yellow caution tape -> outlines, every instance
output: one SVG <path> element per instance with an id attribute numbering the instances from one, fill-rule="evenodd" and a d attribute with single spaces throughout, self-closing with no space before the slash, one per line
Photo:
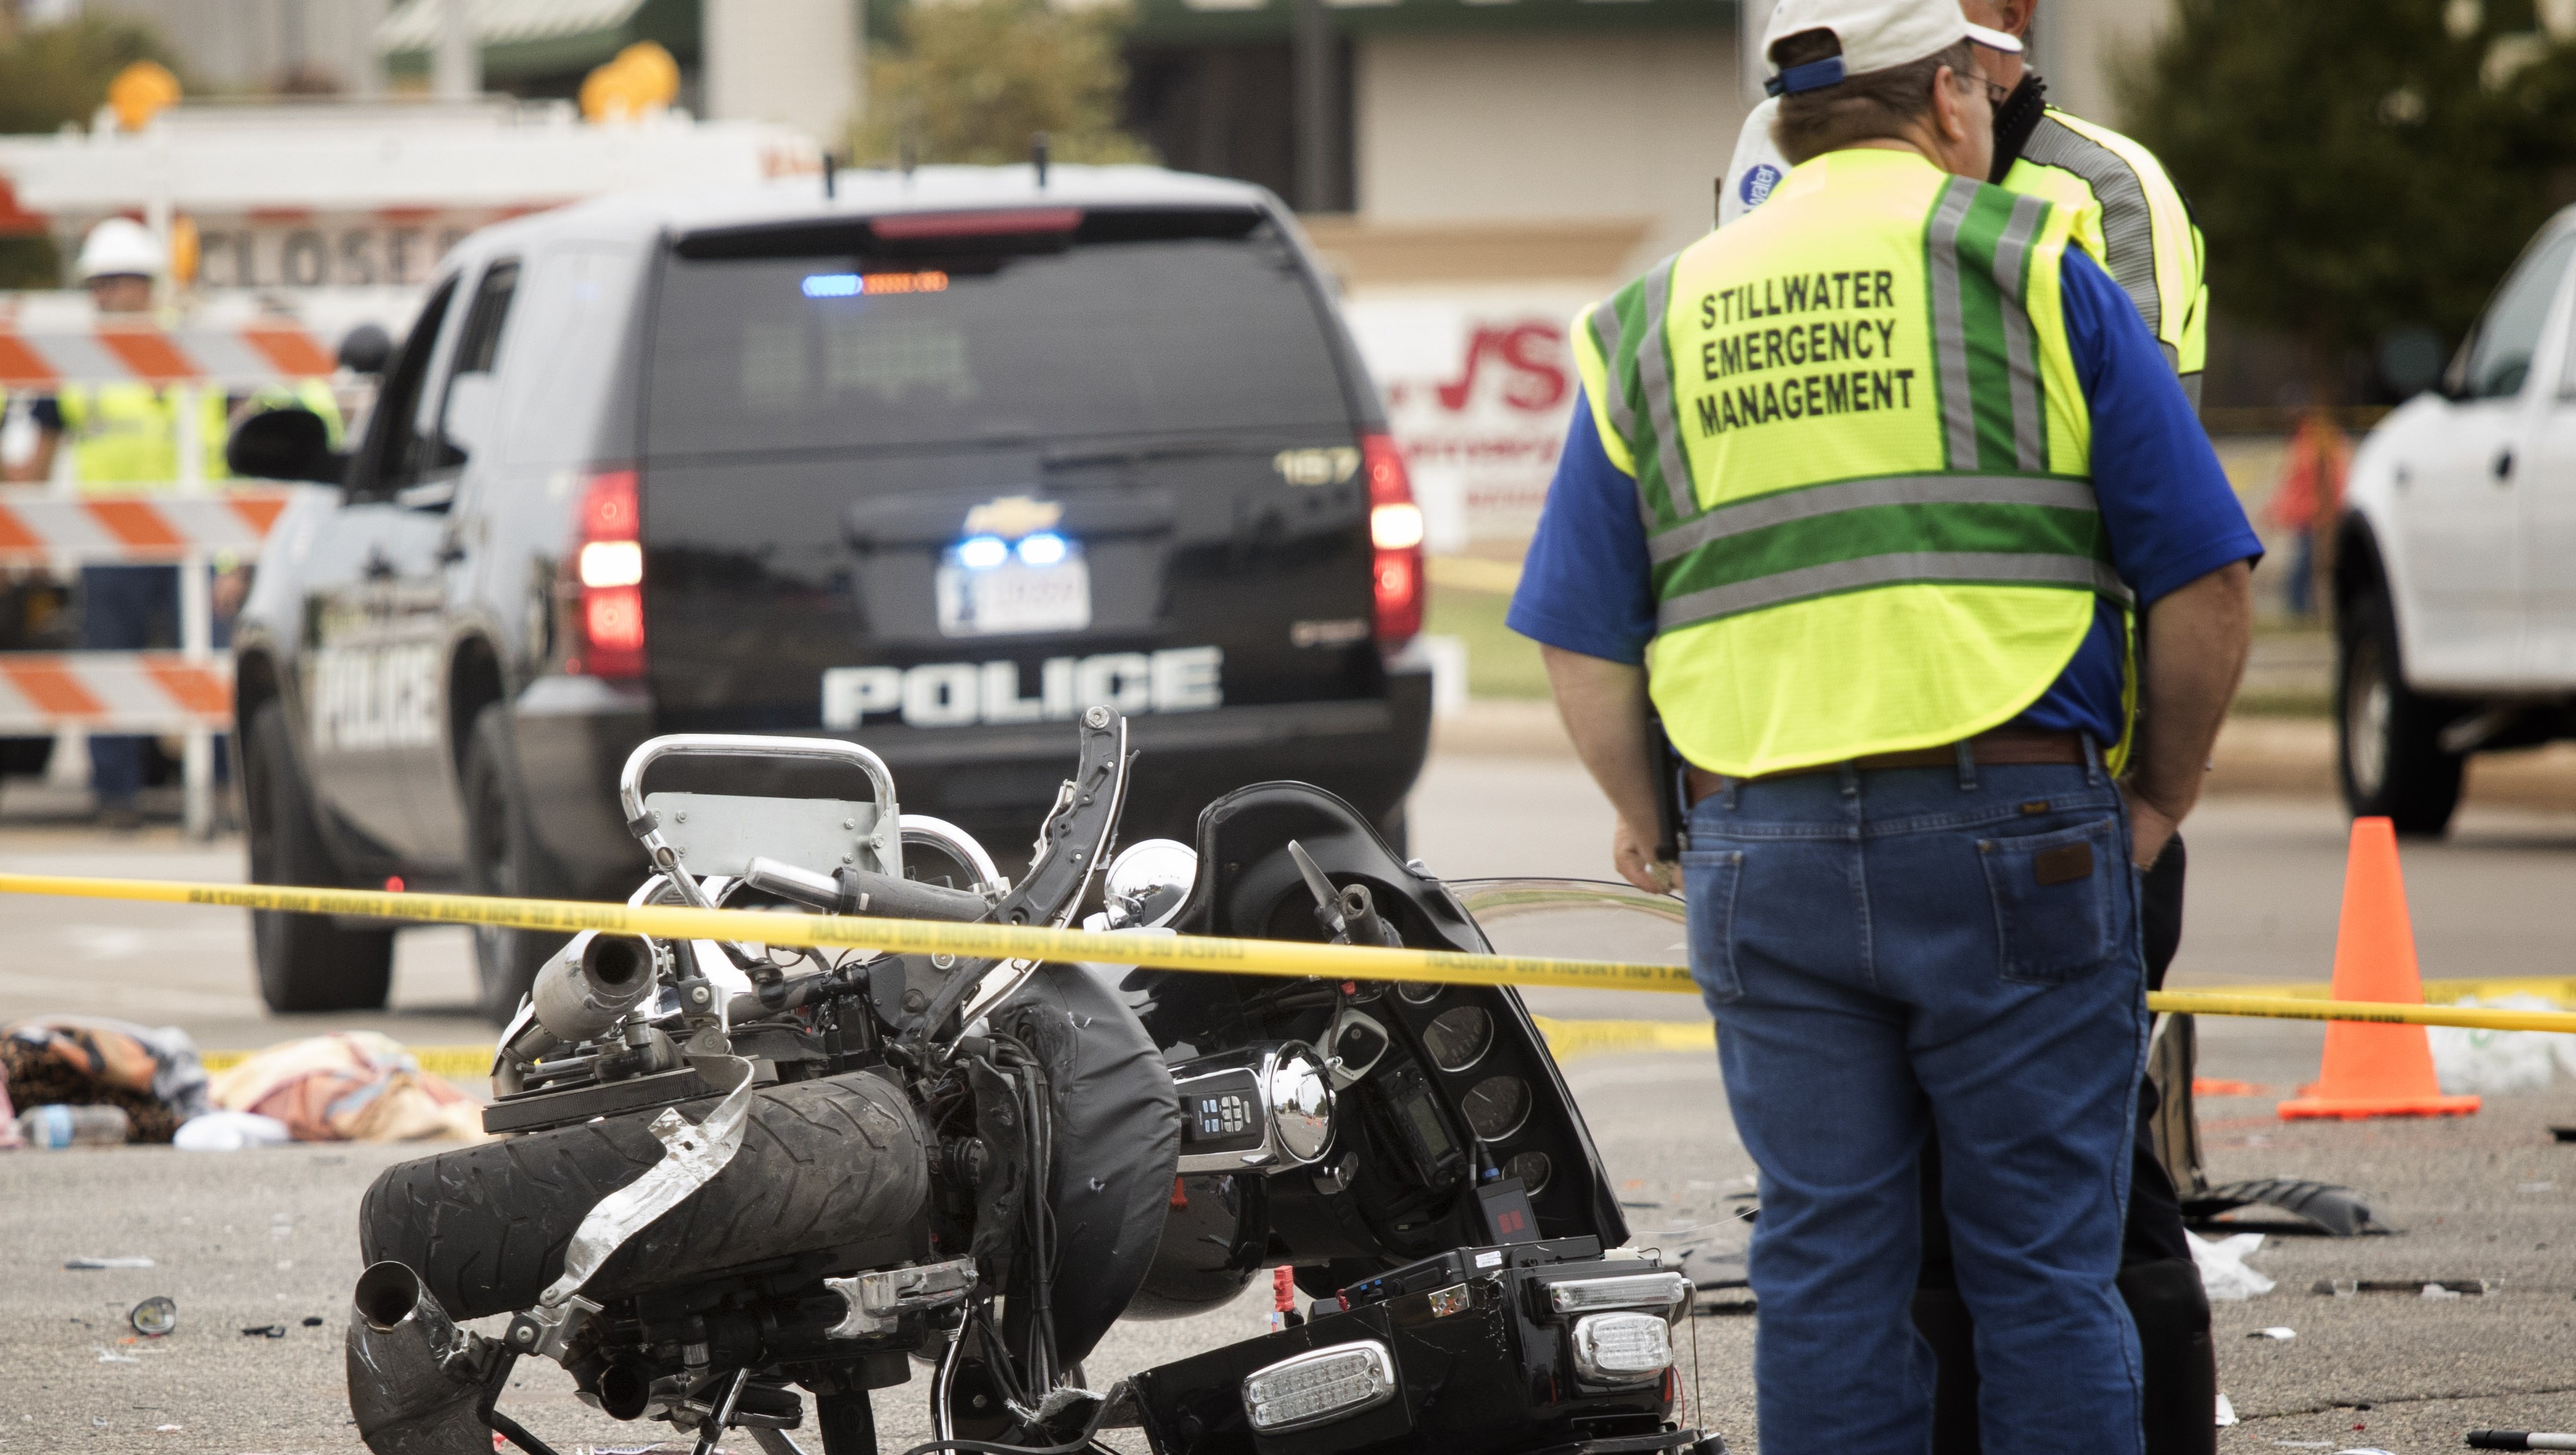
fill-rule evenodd
<path id="1" fill-rule="evenodd" d="M 2148 1009 L 2161 1013 L 2402 1024 L 2488 1030 L 2576 1033 L 2576 1012 L 2303 999 L 2196 992 L 2165 991 L 2148 994 Z"/>
<path id="2" fill-rule="evenodd" d="M 2526 995 L 2564 1005 L 2576 1002 L 2576 976 L 2537 976 L 2429 979 L 2421 982 L 2421 994 L 2427 1004 L 2450 1004 L 2472 998 L 2489 1003 L 2508 996 Z M 2275 984 L 2211 986 L 2197 988 L 2213 994 L 2322 1000 L 2332 998 L 2331 984 L 2318 981 Z"/>
<path id="3" fill-rule="evenodd" d="M 448 1078 L 477 1081 L 487 1078 L 491 1072 L 495 1047 L 487 1046 L 441 1046 L 404 1048 L 422 1072 Z M 263 1052 L 256 1050 L 227 1049 L 201 1051 L 201 1064 L 211 1073 L 227 1072 Z"/>
<path id="4" fill-rule="evenodd" d="M 986 959 L 1093 961 L 1183 970 L 1282 977 L 1698 993 L 1688 970 L 1679 966 L 1197 936 L 1116 934 L 1031 927 L 789 913 L 249 885 L 226 885 L 88 877 L 0 874 L 0 893 L 206 905 L 432 923 L 456 923 L 562 932 L 587 930 L 679 940 L 720 939 L 781 946 L 844 947 Z M 2338 1001 L 2290 996 L 2168 991 L 2149 994 L 2148 1009 L 2159 1012 L 2576 1033 L 2576 1012 Z"/>
<path id="5" fill-rule="evenodd" d="M 1097 933 L 1046 928 L 847 916 L 426 894 L 0 873 L 0 893 L 208 905 L 419 922 L 468 924 L 562 932 L 587 930 L 678 940 L 727 940 L 783 946 L 844 947 L 986 959 L 1089 961 L 1289 978 L 1397 980 L 1445 984 L 1543 986 L 1697 993 L 1687 969 L 1670 965 L 1484 955 L 1459 952 L 1208 937 Z"/>

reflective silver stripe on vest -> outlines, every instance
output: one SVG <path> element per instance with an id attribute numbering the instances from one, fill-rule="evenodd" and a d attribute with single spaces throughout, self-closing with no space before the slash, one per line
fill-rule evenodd
<path id="1" fill-rule="evenodd" d="M 1931 221 L 1927 249 L 1933 316 L 1933 341 L 1949 460 L 1955 466 L 1972 469 L 1979 460 L 1957 252 L 1957 239 L 1979 184 L 1962 176 L 1946 185 Z"/>
<path id="2" fill-rule="evenodd" d="M 1650 557 L 1660 566 L 1712 541 L 1798 520 L 1872 507 L 1935 504 L 2039 506 L 2093 512 L 2099 508 L 2090 483 L 2074 479 L 1936 474 L 1871 478 L 1779 492 L 1723 506 L 1650 538 Z"/>
<path id="3" fill-rule="evenodd" d="M 2023 303 L 2023 266 L 2048 207 L 2037 197 L 2024 196 L 2017 198 L 2010 218 L 1998 238 L 1992 273 L 2001 292 L 2001 311 L 2007 359 L 2010 401 L 2017 469 L 2036 472 L 2046 469 L 2046 438 L 2041 412 L 2041 392 L 2035 364 L 2036 346 L 2033 327 Z"/>
<path id="4" fill-rule="evenodd" d="M 2045 113 L 2021 150 L 2021 157 L 2034 165 L 2067 171 L 2084 183 L 2100 206 L 2109 273 L 2128 294 L 2151 334 L 2161 336 L 2163 308 L 2156 267 L 2153 210 L 2139 171 L 2119 153 L 2066 125 L 2057 115 Z"/>
<path id="5" fill-rule="evenodd" d="M 1675 517 L 1687 518 L 1699 508 L 1684 463 L 1673 407 L 1673 394 L 1666 346 L 1667 322 L 1672 278 L 1678 261 L 1678 254 L 1666 259 L 1647 275 L 1644 296 L 1646 326 L 1641 330 L 1638 348 L 1640 386 L 1657 443 L 1659 459 Z"/>
<path id="6" fill-rule="evenodd" d="M 1590 312 L 1590 324 L 1604 367 L 1604 388 L 1606 397 L 1602 401 L 1612 425 L 1622 443 L 1632 445 L 1635 437 L 1635 419 L 1620 373 L 1620 327 L 1613 299 L 1596 305 Z"/>
<path id="7" fill-rule="evenodd" d="M 1908 584 L 1960 583 L 2052 585 L 2088 589 L 2127 605 L 2134 599 L 2107 563 L 2064 555 L 1973 552 L 1908 552 L 1861 558 L 1786 571 L 1751 580 L 1689 593 L 1660 604 L 1657 631 L 1666 633 L 1701 622 L 1824 595 L 1864 588 Z"/>

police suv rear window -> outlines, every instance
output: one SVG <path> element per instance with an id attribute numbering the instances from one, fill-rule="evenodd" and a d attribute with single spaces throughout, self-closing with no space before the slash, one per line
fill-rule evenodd
<path id="1" fill-rule="evenodd" d="M 736 232 L 681 240 L 662 283 L 649 365 L 646 449 L 657 456 L 1206 433 L 1350 423 L 1322 312 L 1282 234 L 1256 212 L 1029 212 L 980 228 L 964 213 L 951 230 L 909 219 Z"/>

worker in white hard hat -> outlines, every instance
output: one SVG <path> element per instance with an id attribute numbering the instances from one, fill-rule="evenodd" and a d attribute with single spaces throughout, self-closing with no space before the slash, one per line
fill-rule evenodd
<path id="1" fill-rule="evenodd" d="M 134 381 L 64 383 L 54 397 L 36 401 L 31 412 L 40 434 L 35 456 L 17 472 L 21 479 L 49 479 L 62 444 L 69 441 L 71 478 L 83 494 L 145 494 L 175 490 L 180 471 L 181 410 L 195 407 L 204 479 L 227 478 L 223 453 L 230 404 L 221 388 L 187 389 Z M 175 645 L 179 616 L 179 570 L 165 565 L 90 564 L 82 567 L 79 599 L 84 649 L 122 651 Z M 89 231 L 76 261 L 75 272 L 102 318 L 149 314 L 157 285 L 168 271 L 168 252 L 150 230 L 128 218 L 110 217 Z M 130 828 L 140 822 L 135 807 L 143 776 L 145 738 L 101 735 L 90 738 L 93 794 L 103 823 Z M 221 646 L 247 587 L 247 572 L 220 561 L 213 591 L 216 645 Z M 266 401 L 313 408 L 337 429 L 338 411 L 319 381 L 297 387 L 292 397 Z"/>

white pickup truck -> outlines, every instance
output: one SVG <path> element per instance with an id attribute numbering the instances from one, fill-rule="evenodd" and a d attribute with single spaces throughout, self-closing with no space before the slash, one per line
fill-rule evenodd
<path id="1" fill-rule="evenodd" d="M 2527 246 L 2435 390 L 2417 396 L 2384 420 L 2355 455 L 2334 557 L 2339 765 L 2345 802 L 2356 815 L 2388 815 L 2403 834 L 2439 835 L 2455 810 L 2467 755 L 2576 736 L 2576 326 L 2576 290 L 2568 281 L 2576 249 L 2576 207 L 2555 216 Z"/>

